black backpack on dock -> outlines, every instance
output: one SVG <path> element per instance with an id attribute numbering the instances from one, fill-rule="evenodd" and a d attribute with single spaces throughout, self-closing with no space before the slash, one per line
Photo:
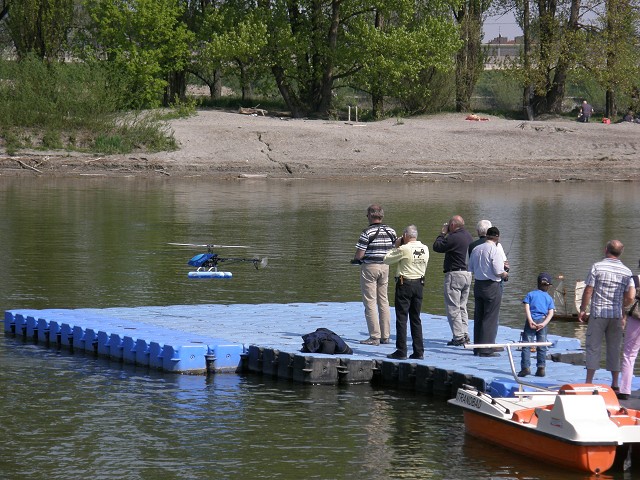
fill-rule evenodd
<path id="1" fill-rule="evenodd" d="M 328 329 L 324 328 L 319 328 L 314 332 L 303 335 L 302 334 L 303 344 L 301 351 L 311 353 L 336 354 L 351 354 L 354 352 L 343 339 L 335 333 Z"/>

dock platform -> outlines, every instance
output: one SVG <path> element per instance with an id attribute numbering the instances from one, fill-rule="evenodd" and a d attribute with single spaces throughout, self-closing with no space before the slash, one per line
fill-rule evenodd
<path id="1" fill-rule="evenodd" d="M 452 335 L 445 317 L 422 313 L 425 348 L 425 360 L 393 360 L 386 357 L 395 350 L 395 334 L 390 344 L 375 346 L 359 344 L 360 340 L 368 337 L 361 302 L 324 302 L 320 303 L 145 306 L 96 309 L 80 309 L 6 310 L 4 320 L 4 334 L 47 346 L 68 349 L 73 352 L 100 356 L 116 361 L 178 374 L 197 374 L 235 372 L 251 372 L 289 381 L 312 384 L 344 384 L 375 382 L 389 386 L 452 397 L 461 384 L 470 384 L 493 395 L 508 396 L 519 387 L 512 377 L 506 352 L 498 357 L 475 357 L 471 350 L 446 345 Z M 527 377 L 528 382 L 551 388 L 584 379 L 583 353 L 579 339 L 548 335 L 553 344 L 549 349 L 545 377 Z M 353 350 L 353 355 L 332 355 L 301 353 L 302 336 L 322 327 L 331 330 L 344 339 Z M 519 340 L 521 330 L 500 326 L 496 342 L 511 343 Z M 609 383 L 609 372 L 598 370 L 594 382 Z M 392 308 L 392 333 L 395 333 L 395 316 Z M 519 352 L 515 352 L 516 369 L 519 365 Z M 634 391 L 640 387 L 634 378 Z"/>

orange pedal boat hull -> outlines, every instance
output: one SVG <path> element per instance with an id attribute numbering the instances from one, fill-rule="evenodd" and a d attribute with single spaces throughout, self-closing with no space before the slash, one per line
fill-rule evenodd
<path id="1" fill-rule="evenodd" d="M 464 414 L 464 422 L 467 433 L 471 435 L 520 453 L 528 457 L 538 458 L 542 461 L 549 462 L 571 469 L 575 469 L 595 473 L 603 473 L 612 467 L 615 459 L 617 445 L 585 445 L 562 440 L 521 425 L 509 420 L 500 420 L 465 409 Z"/>

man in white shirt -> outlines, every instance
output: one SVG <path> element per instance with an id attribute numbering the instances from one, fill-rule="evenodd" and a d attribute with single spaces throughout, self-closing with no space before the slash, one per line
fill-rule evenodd
<path id="1" fill-rule="evenodd" d="M 501 281 L 509 277 L 504 267 L 504 259 L 497 247 L 500 233 L 497 227 L 492 227 L 487 230 L 486 241 L 472 250 L 469 260 L 469 269 L 475 277 L 474 292 L 475 301 L 474 318 L 474 344 L 488 344 L 495 343 L 499 321 L 499 312 L 502 296 Z M 500 356 L 491 349 L 474 349 L 474 355 L 483 357 Z"/>

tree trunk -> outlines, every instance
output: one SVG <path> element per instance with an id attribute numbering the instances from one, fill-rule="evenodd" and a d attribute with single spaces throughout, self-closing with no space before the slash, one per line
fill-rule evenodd
<path id="1" fill-rule="evenodd" d="M 333 99 L 333 86 L 334 80 L 333 76 L 334 66 L 334 61 L 333 57 L 337 47 L 340 19 L 340 12 L 341 0 L 333 0 L 331 3 L 332 11 L 329 30 L 327 40 L 327 53 L 324 58 L 324 64 L 320 94 L 320 100 L 318 104 L 318 112 L 324 115 L 328 113 L 331 107 Z"/>
<path id="2" fill-rule="evenodd" d="M 184 101 L 186 98 L 186 71 L 182 71 L 178 72 L 171 72 L 168 76 L 168 84 L 165 90 L 163 101 L 163 106 L 167 107 L 178 101 Z"/>
<path id="3" fill-rule="evenodd" d="M 251 87 L 250 83 L 248 79 L 247 70 L 247 66 L 241 61 L 238 58 L 236 61 L 238 65 L 240 73 L 241 95 L 241 99 L 243 102 L 248 99 L 252 97 Z"/>
<path id="4" fill-rule="evenodd" d="M 482 33 L 482 18 L 483 8 L 474 0 L 467 0 L 457 12 L 455 16 L 457 22 L 461 27 L 461 38 L 463 42 L 463 46 L 456 56 L 456 111 L 460 112 L 471 111 L 471 98 L 483 66 L 481 45 Z"/>
<path id="5" fill-rule="evenodd" d="M 617 113 L 617 109 L 615 101 L 615 92 L 611 89 L 607 89 L 606 94 L 605 117 L 612 119 L 616 117 Z"/>
<path id="6" fill-rule="evenodd" d="M 561 52 L 555 69 L 555 73 L 551 87 L 547 95 L 547 107 L 550 112 L 557 113 L 562 113 L 562 105 L 565 95 L 567 75 L 569 70 L 572 66 L 569 59 L 572 43 L 570 39 L 565 47 Z M 571 39 L 573 35 L 579 28 L 578 22 L 579 18 L 580 0 L 571 0 L 571 7 L 570 14 L 565 31 L 565 36 Z"/>
<path id="7" fill-rule="evenodd" d="M 556 32 L 555 19 L 556 5 L 555 0 L 537 0 L 539 16 L 539 63 L 538 68 L 541 69 L 544 77 L 543 84 L 538 86 L 532 102 L 533 109 L 536 114 L 549 113 L 549 93 L 552 87 L 551 73 L 554 67 L 551 58 L 551 51 L 555 38 Z"/>
<path id="8" fill-rule="evenodd" d="M 211 98 L 216 99 L 220 99 L 222 95 L 222 82 L 220 70 L 219 68 L 214 69 L 213 82 L 209 85 L 210 93 Z"/>
<path id="9" fill-rule="evenodd" d="M 291 113 L 292 117 L 297 118 L 303 116 L 304 112 L 291 87 L 286 80 L 284 71 L 281 66 L 272 66 L 272 72 L 276 81 L 276 84 L 281 95 Z"/>
<path id="10" fill-rule="evenodd" d="M 6 2 L 3 2 L 3 7 L 0 11 L 0 21 L 4 20 L 4 19 L 7 15 L 9 11 L 9 7 L 10 3 L 8 1 L 4 1 Z"/>
<path id="11" fill-rule="evenodd" d="M 375 119 L 381 119 L 384 114 L 384 96 L 374 92 L 371 93 L 372 107 L 372 117 Z"/>
<path id="12" fill-rule="evenodd" d="M 381 118 L 384 114 L 384 97 L 381 91 L 379 82 L 377 78 L 371 78 L 371 90 L 370 92 L 372 108 L 372 118 L 377 119 Z M 378 8 L 375 13 L 374 27 L 378 30 L 383 30 L 385 25 L 385 16 Z"/>
<path id="13" fill-rule="evenodd" d="M 617 63 L 618 62 L 614 39 L 616 34 L 616 27 L 619 21 L 620 15 L 620 4 L 615 0 L 608 0 L 606 3 L 606 27 L 607 49 L 606 62 L 608 71 L 616 71 Z M 606 87 L 605 106 L 605 117 L 612 119 L 616 113 L 615 102 L 615 95 L 614 91 L 615 79 L 609 77 Z"/>
<path id="14" fill-rule="evenodd" d="M 531 72 L 531 38 L 530 15 L 530 7 L 529 0 L 524 0 L 523 19 L 523 25 L 524 43 L 523 47 L 525 79 L 526 86 L 525 84 L 523 91 L 523 107 L 526 118 L 531 121 L 533 120 L 533 110 L 531 105 L 531 101 L 533 94 L 533 87 L 530 80 Z"/>

